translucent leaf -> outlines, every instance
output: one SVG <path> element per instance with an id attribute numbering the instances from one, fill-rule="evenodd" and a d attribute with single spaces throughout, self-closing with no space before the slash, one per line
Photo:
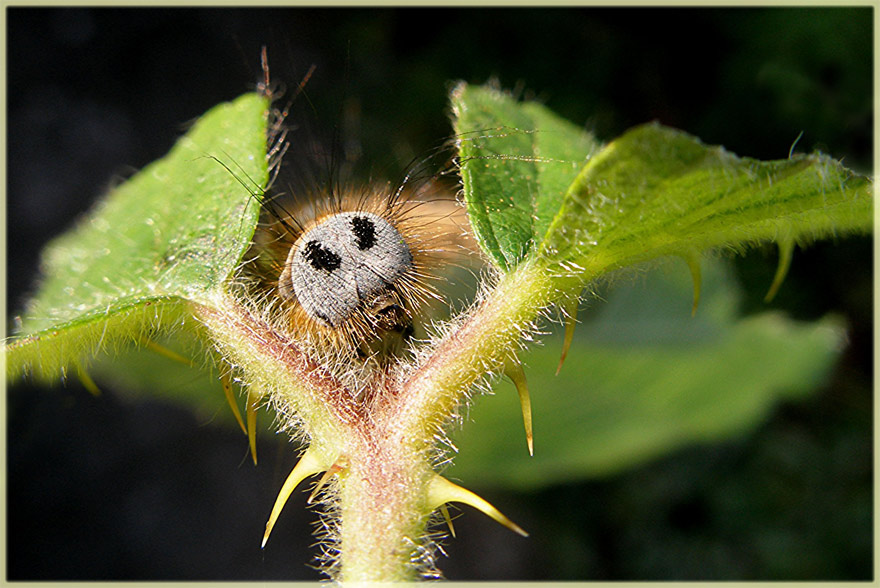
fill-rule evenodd
<path id="1" fill-rule="evenodd" d="M 510 269 L 530 253 L 543 237 L 562 204 L 566 190 L 590 156 L 600 148 L 598 142 L 589 134 L 535 103 L 518 103 L 502 92 L 492 87 L 476 87 L 460 84 L 452 94 L 452 103 L 455 113 L 454 124 L 460 156 L 460 169 L 470 222 L 481 245 L 500 268 Z"/>
<path id="2" fill-rule="evenodd" d="M 267 183 L 266 134 L 268 103 L 262 95 L 246 94 L 231 103 L 220 104 L 203 116 L 163 159 L 151 164 L 108 194 L 75 228 L 50 243 L 42 257 L 42 284 L 22 317 L 18 335 L 7 347 L 8 374 L 12 377 L 30 368 L 36 373 L 51 376 L 94 353 L 97 349 L 125 339 L 139 340 L 150 335 L 146 329 L 186 324 L 186 301 L 204 301 L 208 293 L 220 288 L 239 263 L 252 238 L 259 212 L 259 202 L 251 194 Z"/>

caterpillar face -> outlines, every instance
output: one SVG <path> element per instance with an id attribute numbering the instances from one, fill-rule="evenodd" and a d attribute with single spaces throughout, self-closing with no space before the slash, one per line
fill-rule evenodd
<path id="1" fill-rule="evenodd" d="M 290 250 L 279 283 L 282 292 L 295 298 L 309 317 L 331 328 L 340 328 L 360 311 L 371 309 L 383 315 L 386 330 L 406 329 L 406 312 L 394 312 L 394 304 L 381 304 L 399 286 L 400 278 L 414 269 L 413 255 L 403 235 L 387 220 L 371 212 L 341 212 L 331 216 L 302 234 Z"/>
<path id="2" fill-rule="evenodd" d="M 436 288 L 439 274 L 448 275 L 451 267 L 459 267 L 468 227 L 463 208 L 442 188 L 426 187 L 413 196 L 379 185 L 355 189 L 331 197 L 318 193 L 301 198 L 299 206 L 276 206 L 271 201 L 265 209 L 264 225 L 255 237 L 255 277 L 285 321 L 293 339 L 319 355 L 345 360 L 374 358 L 382 362 L 403 352 L 405 345 L 440 308 L 430 303 L 443 300 Z"/>

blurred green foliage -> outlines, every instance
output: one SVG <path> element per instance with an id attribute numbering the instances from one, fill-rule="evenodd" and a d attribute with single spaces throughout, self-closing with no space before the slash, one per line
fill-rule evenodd
<path id="1" fill-rule="evenodd" d="M 635 284 L 624 281 L 590 305 L 596 307 L 578 328 L 567 362 L 556 376 L 562 337 L 552 337 L 522 354 L 532 392 L 536 454 L 532 459 L 524 450 L 518 404 L 511 396 L 511 385 L 495 384 L 496 396 L 479 398 L 454 442 L 460 450 L 449 473 L 475 486 L 505 486 L 525 490 L 616 474 L 684 446 L 726 439 L 754 430 L 781 401 L 802 398 L 826 379 L 842 342 L 843 331 L 837 321 L 827 320 L 812 324 L 796 324 L 773 312 L 737 321 L 738 286 L 723 263 L 717 260 L 705 264 L 703 299 L 695 317 L 689 316 L 690 275 L 683 261 L 650 272 Z"/>

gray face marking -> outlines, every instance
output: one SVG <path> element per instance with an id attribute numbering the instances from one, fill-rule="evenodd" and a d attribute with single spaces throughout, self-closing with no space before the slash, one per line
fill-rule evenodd
<path id="1" fill-rule="evenodd" d="M 375 298 L 388 290 L 413 264 L 412 254 L 400 233 L 387 221 L 375 214 L 366 212 L 345 212 L 331 216 L 302 235 L 290 253 L 288 259 L 290 287 L 297 299 L 309 316 L 333 327 L 339 326 L 360 307 L 369 305 Z"/>

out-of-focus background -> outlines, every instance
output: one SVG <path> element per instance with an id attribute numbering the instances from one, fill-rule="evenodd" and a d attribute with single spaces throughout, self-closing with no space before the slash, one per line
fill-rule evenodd
<path id="1" fill-rule="evenodd" d="M 293 89 L 312 64 L 317 69 L 292 110 L 292 137 L 328 137 L 338 125 L 363 173 L 395 179 L 409 162 L 449 137 L 447 94 L 453 80 L 482 83 L 490 78 L 539 100 L 607 141 L 639 122 L 659 120 L 744 156 L 774 160 L 818 148 L 866 174 L 873 156 L 873 13 L 867 8 L 710 8 L 274 9 L 7 9 L 8 170 L 7 199 L 7 325 L 35 285 L 40 247 L 71 224 L 106 189 L 167 151 L 189 122 L 214 105 L 252 89 L 260 78 L 259 47 L 267 45 L 272 77 Z M 463 506 L 439 564 L 450 580 L 869 580 L 873 573 L 872 246 L 868 237 L 818 244 L 796 252 L 790 275 L 772 304 L 762 300 L 775 270 L 776 252 L 767 247 L 735 260 L 740 311 L 749 316 L 775 309 L 806 322 L 835 312 L 847 325 L 847 344 L 829 377 L 803 392 L 769 405 L 748 427 L 713 443 L 687 442 L 617 468 L 598 469 L 540 484 L 466 474 L 463 485 L 474 488 L 533 534 L 526 541 Z M 283 435 L 261 434 L 259 467 L 251 464 L 244 438 L 225 416 L 222 397 L 208 414 L 99 381 L 103 394 L 95 398 L 74 379 L 53 389 L 16 384 L 7 395 L 7 578 L 11 580 L 316 580 L 312 531 L 317 518 L 299 491 L 291 498 L 265 551 L 258 548 L 267 516 L 295 455 Z M 554 448 L 541 445 L 542 390 L 533 389 L 537 460 Z M 498 395 L 479 401 L 512 402 L 509 384 L 498 384 Z M 481 424 L 477 410 L 464 431 Z"/>

